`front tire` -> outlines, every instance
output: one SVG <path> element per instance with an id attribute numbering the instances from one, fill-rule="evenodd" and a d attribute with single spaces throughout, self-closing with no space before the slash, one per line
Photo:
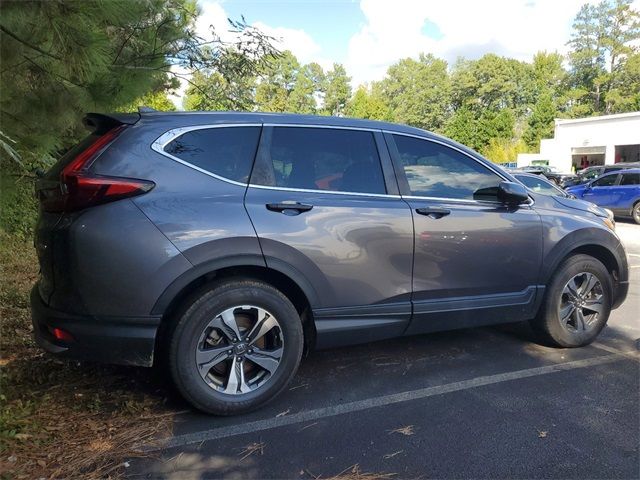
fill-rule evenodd
<path id="1" fill-rule="evenodd" d="M 271 400 L 283 390 L 293 377 L 299 365 L 303 349 L 303 332 L 300 317 L 291 302 L 278 290 L 265 283 L 253 280 L 232 280 L 197 292 L 189 299 L 172 332 L 168 352 L 169 365 L 174 383 L 186 400 L 201 411 L 217 415 L 232 415 L 247 412 L 259 407 Z"/>
<path id="2" fill-rule="evenodd" d="M 578 347 L 588 345 L 595 339 L 606 324 L 611 310 L 612 287 L 610 274 L 600 261 L 590 256 L 579 254 L 569 258 L 561 264 L 547 288 L 543 302 L 537 317 L 530 322 L 533 329 L 545 343 L 561 347 Z"/>
<path id="3" fill-rule="evenodd" d="M 637 202 L 634 206 L 632 212 L 632 216 L 634 220 L 637 224 L 640 224 L 640 202 Z"/>

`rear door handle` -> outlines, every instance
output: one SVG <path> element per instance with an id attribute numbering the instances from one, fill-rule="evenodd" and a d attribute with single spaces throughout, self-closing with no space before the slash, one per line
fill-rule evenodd
<path id="1" fill-rule="evenodd" d="M 288 215 L 297 215 L 303 212 L 310 211 L 314 206 L 309 204 L 304 204 L 297 202 L 285 202 L 287 201 L 279 203 L 270 203 L 266 204 L 266 208 L 271 211 L 278 212 Z"/>
<path id="2" fill-rule="evenodd" d="M 434 219 L 438 219 L 448 215 L 452 212 L 448 209 L 440 207 L 423 207 L 421 208 L 417 208 L 416 211 L 418 214 L 428 216 Z"/>

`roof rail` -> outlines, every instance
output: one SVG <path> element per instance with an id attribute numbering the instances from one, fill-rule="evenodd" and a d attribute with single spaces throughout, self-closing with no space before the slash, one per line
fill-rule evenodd
<path id="1" fill-rule="evenodd" d="M 147 106 L 139 106 L 138 109 L 139 114 L 156 112 L 159 111 L 155 109 Z"/>

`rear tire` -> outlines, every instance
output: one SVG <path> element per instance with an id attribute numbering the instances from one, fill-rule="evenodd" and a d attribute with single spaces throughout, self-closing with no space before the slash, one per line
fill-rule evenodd
<path id="1" fill-rule="evenodd" d="M 611 310 L 612 288 L 610 273 L 600 261 L 588 255 L 579 254 L 569 258 L 561 264 L 547 287 L 541 308 L 536 318 L 529 323 L 544 343 L 560 347 L 578 347 L 588 345 L 595 339 L 606 324 Z"/>
<path id="2" fill-rule="evenodd" d="M 253 280 L 231 280 L 213 287 L 208 287 L 200 290 L 190 297 L 172 332 L 168 350 L 168 359 L 172 377 L 177 388 L 186 400 L 201 411 L 217 415 L 232 415 L 247 412 L 262 406 L 280 393 L 292 379 L 299 365 L 303 349 L 303 331 L 300 317 L 291 302 L 278 290 L 265 283 Z"/>

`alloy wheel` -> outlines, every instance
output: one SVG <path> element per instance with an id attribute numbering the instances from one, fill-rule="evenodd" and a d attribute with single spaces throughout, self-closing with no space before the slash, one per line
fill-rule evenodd
<path id="1" fill-rule="evenodd" d="M 195 360 L 198 371 L 205 382 L 213 389 L 224 394 L 239 395 L 254 391 L 269 381 L 273 376 L 281 362 L 284 345 L 282 330 L 276 318 L 263 308 L 249 305 L 242 305 L 226 309 L 210 321 L 201 333 L 195 352 Z"/>
<path id="2" fill-rule="evenodd" d="M 562 292 L 558 315 L 560 319 L 562 327 L 571 333 L 584 332 L 589 331 L 594 328 L 597 323 L 599 316 L 605 311 L 603 287 L 601 282 L 593 273 L 583 272 L 572 277 L 565 286 Z"/>

